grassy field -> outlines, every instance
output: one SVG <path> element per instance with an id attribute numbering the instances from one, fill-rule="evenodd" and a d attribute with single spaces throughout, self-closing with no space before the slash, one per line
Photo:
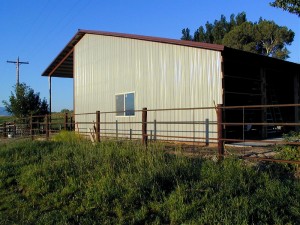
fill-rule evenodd
<path id="1" fill-rule="evenodd" d="M 286 167 L 275 164 L 269 164 L 250 166 L 243 161 L 232 158 L 227 159 L 221 162 L 215 162 L 198 158 L 185 157 L 178 148 L 178 154 L 172 155 L 165 153 L 163 145 L 158 144 L 145 148 L 137 143 L 120 143 L 104 142 L 94 146 L 72 135 L 66 135 L 51 142 L 32 141 L 23 141 L 7 144 L 0 144 L 0 224 L 300 224 L 300 183 Z"/>
<path id="2" fill-rule="evenodd" d="M 13 117 L 11 116 L 0 116 L 0 124 L 3 124 L 5 122 L 11 121 L 9 122 L 13 121 Z"/>

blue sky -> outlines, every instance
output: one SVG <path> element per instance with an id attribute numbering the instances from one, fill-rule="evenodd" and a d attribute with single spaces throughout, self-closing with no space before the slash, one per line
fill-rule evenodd
<path id="1" fill-rule="evenodd" d="M 24 82 L 38 92 L 42 98 L 48 98 L 48 78 L 40 77 L 42 73 L 79 29 L 86 29 L 126 33 L 180 39 L 182 28 L 189 27 L 194 32 L 200 25 L 204 25 L 207 21 L 212 22 L 223 14 L 228 20 L 232 13 L 236 14 L 245 11 L 249 21 L 258 21 L 259 17 L 274 21 L 281 26 L 286 26 L 294 31 L 296 35 L 293 44 L 287 47 L 291 52 L 289 61 L 300 63 L 300 20 L 297 16 L 276 8 L 268 6 L 271 0 L 216 0 L 212 1 L 192 0 L 153 0 L 149 1 L 137 0 L 46 0 L 0 0 L 0 26 L 2 32 L 0 36 L 0 106 L 3 106 L 2 100 L 8 100 L 16 80 L 16 69 L 14 64 L 8 64 L 7 60 L 16 60 L 19 55 L 21 61 L 29 61 L 29 65 L 20 65 L 20 82 Z M 73 79 L 52 78 L 52 111 L 59 111 L 64 108 L 73 109 Z"/>

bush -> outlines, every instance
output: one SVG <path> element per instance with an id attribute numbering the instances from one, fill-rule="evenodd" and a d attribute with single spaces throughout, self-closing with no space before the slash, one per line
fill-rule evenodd
<path id="1" fill-rule="evenodd" d="M 283 134 L 283 137 L 286 142 L 299 142 L 300 140 L 300 134 L 299 132 L 291 131 L 287 134 Z"/>
<path id="2" fill-rule="evenodd" d="M 74 143 L 79 143 L 83 141 L 85 141 L 84 137 L 77 133 L 73 131 L 67 131 L 63 130 L 56 134 L 52 137 L 52 140 L 57 142 Z"/>

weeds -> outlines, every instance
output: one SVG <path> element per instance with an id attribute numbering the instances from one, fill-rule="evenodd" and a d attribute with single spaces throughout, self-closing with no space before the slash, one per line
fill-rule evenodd
<path id="1" fill-rule="evenodd" d="M 287 134 L 283 135 L 284 139 L 287 143 L 287 144 L 279 146 L 275 149 L 277 152 L 277 154 L 275 158 L 286 160 L 296 161 L 300 161 L 300 147 L 299 145 L 295 145 L 293 142 L 299 142 L 300 138 L 300 133 L 298 132 L 292 131 Z M 300 169 L 299 164 L 289 164 L 285 163 L 285 164 L 276 165 L 276 167 L 281 167 L 276 170 L 280 173 L 284 171 L 283 177 L 284 176 L 289 175 L 290 177 L 293 176 L 300 178 Z M 292 144 L 289 144 L 289 142 L 292 142 Z"/>
<path id="2" fill-rule="evenodd" d="M 184 224 L 300 224 L 300 188 L 299 181 L 291 178 L 283 180 L 273 174 L 272 170 L 261 170 L 246 165 L 238 159 L 230 158 L 218 163 L 198 158 L 188 158 L 179 153 L 174 155 L 170 155 L 164 152 L 164 146 L 160 144 L 149 145 L 147 149 L 138 143 L 119 142 L 102 142 L 92 146 L 89 142 L 81 141 L 74 134 L 66 133 L 57 138 L 54 142 L 23 141 L 0 146 L 0 224 Z"/>

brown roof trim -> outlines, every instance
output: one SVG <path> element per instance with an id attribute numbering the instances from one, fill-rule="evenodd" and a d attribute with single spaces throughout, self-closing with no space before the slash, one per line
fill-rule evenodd
<path id="1" fill-rule="evenodd" d="M 213 50 L 218 51 L 222 51 L 224 50 L 224 46 L 222 45 L 206 43 L 190 41 L 172 39 L 156 37 L 138 35 L 110 32 L 97 31 L 87 30 L 80 30 L 77 32 L 82 32 L 86 34 L 92 34 L 105 36 L 109 36 L 116 37 L 133 39 L 147 41 L 162 43 L 169 44 L 184 46 L 199 48 Z"/>
<path id="2" fill-rule="evenodd" d="M 176 45 L 205 49 L 217 51 L 223 51 L 226 46 L 220 45 L 207 43 L 179 40 L 164 38 L 146 36 L 129 34 L 110 32 L 99 31 L 89 30 L 78 30 L 78 31 L 65 47 L 58 55 L 50 64 L 47 68 L 42 74 L 42 76 L 64 77 L 69 78 L 73 78 L 73 54 L 70 54 L 74 47 L 80 40 L 85 34 L 90 34 L 106 36 L 125 38 L 140 40 L 161 43 Z"/>

